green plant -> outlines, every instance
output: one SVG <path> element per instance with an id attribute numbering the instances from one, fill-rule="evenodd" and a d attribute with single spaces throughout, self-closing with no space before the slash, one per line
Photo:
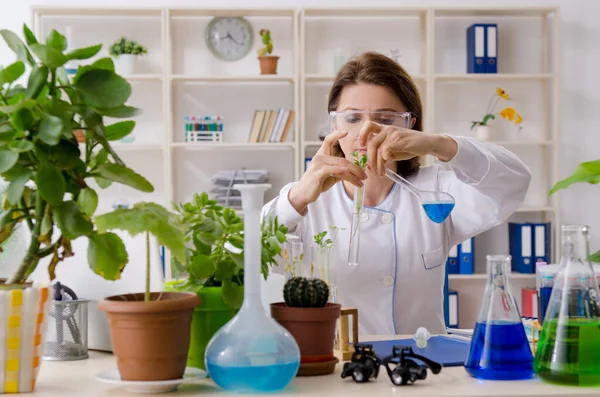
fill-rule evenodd
<path id="1" fill-rule="evenodd" d="M 44 44 L 38 41 L 28 27 L 24 26 L 25 43 L 14 33 L 8 30 L 1 30 L 0 35 L 17 56 L 18 61 L 0 70 L 0 176 L 10 183 L 2 198 L 0 213 L 0 245 L 9 237 L 17 224 L 26 224 L 31 233 L 26 255 L 14 275 L 7 279 L 7 283 L 24 283 L 43 257 L 51 257 L 48 270 L 51 279 L 55 279 L 55 269 L 60 260 L 74 255 L 70 242 L 81 237 L 88 238 L 87 262 L 94 272 L 110 280 L 117 280 L 129 259 L 121 238 L 113 233 L 102 233 L 94 229 L 93 217 L 98 203 L 98 195 L 89 181 L 95 181 L 101 189 L 115 182 L 130 186 L 145 193 L 155 190 L 148 180 L 127 167 L 110 145 L 110 141 L 121 139 L 131 133 L 135 125 L 135 121 L 122 121 L 106 126 L 103 117 L 126 118 L 139 114 L 139 110 L 125 105 L 131 93 L 131 84 L 114 72 L 114 66 L 111 58 L 102 58 L 89 65 L 81 65 L 71 81 L 62 65 L 71 60 L 86 60 L 96 55 L 101 49 L 101 44 L 65 52 L 68 44 L 66 38 L 54 29 L 49 33 Z M 85 144 L 80 147 L 74 135 L 75 130 L 85 130 Z M 25 87 L 14 83 L 25 74 L 26 67 L 32 68 Z"/>
<path id="2" fill-rule="evenodd" d="M 328 232 L 326 230 L 314 235 L 314 240 L 317 245 L 322 248 L 328 248 L 333 247 L 333 242 L 334 241 L 329 238 L 325 239 L 325 235 L 326 236 Z"/>
<path id="3" fill-rule="evenodd" d="M 244 231 L 244 222 L 233 209 L 219 206 L 215 200 L 210 200 L 207 193 L 194 195 L 190 201 L 181 205 L 175 205 L 176 210 L 181 214 L 187 227 L 185 239 L 192 246 L 187 248 L 187 257 L 186 261 L 176 260 L 173 263 L 176 271 L 188 273 L 187 283 L 193 285 L 200 285 L 206 287 L 221 287 L 222 298 L 227 305 L 238 309 L 243 301 Z M 270 266 L 277 265 L 276 257 L 281 254 L 281 246 L 286 240 L 287 227 L 279 224 L 276 217 L 263 220 L 261 225 L 262 233 L 261 272 L 266 280 Z"/>
<path id="4" fill-rule="evenodd" d="M 479 125 L 483 126 L 488 125 L 489 121 L 495 119 L 495 115 L 494 110 L 497 104 L 500 99 L 505 100 L 509 100 L 508 94 L 501 88 L 497 88 L 490 101 L 486 110 L 484 116 L 481 121 L 472 121 L 471 130 Z M 522 116 L 518 113 L 517 113 L 513 107 L 506 107 L 498 113 L 503 118 L 515 123 L 515 124 L 521 130 L 521 124 L 523 120 Z"/>
<path id="5" fill-rule="evenodd" d="M 288 307 L 295 307 L 316 308 L 325 306 L 329 297 L 329 287 L 326 282 L 318 278 L 292 277 L 294 278 L 289 279 L 284 286 L 284 299 Z"/>
<path id="6" fill-rule="evenodd" d="M 355 213 L 359 214 L 362 208 L 364 195 L 364 186 L 358 188 L 357 195 L 357 200 L 355 200 Z M 367 156 L 363 154 L 360 158 L 358 152 L 352 152 L 351 155 L 355 158 L 354 163 L 360 167 L 364 170 L 367 164 Z"/>
<path id="7" fill-rule="evenodd" d="M 261 35 L 261 40 L 264 46 L 258 50 L 258 55 L 261 56 L 266 56 L 267 54 L 271 54 L 273 50 L 273 46 L 270 31 L 266 29 L 262 29 L 259 31 L 260 37 Z"/>
<path id="8" fill-rule="evenodd" d="M 126 54 L 138 55 L 147 54 L 147 50 L 144 46 L 140 44 L 135 41 L 131 40 L 122 37 L 110 46 L 109 55 L 113 57 L 118 57 L 119 55 Z"/>
<path id="9" fill-rule="evenodd" d="M 182 221 L 182 217 L 177 214 L 170 212 L 163 207 L 155 203 L 147 202 L 136 203 L 132 208 L 120 208 L 110 213 L 100 215 L 96 217 L 96 223 L 99 232 L 103 232 L 114 229 L 119 229 L 127 231 L 130 235 L 135 236 L 141 233 L 145 233 L 146 237 L 146 267 L 145 302 L 150 301 L 150 234 L 154 235 L 157 239 L 159 244 L 166 246 L 177 260 L 185 261 L 186 257 L 184 242 L 185 232 L 185 225 Z"/>
<path id="10" fill-rule="evenodd" d="M 559 181 L 553 186 L 549 192 L 549 195 L 555 194 L 558 190 L 565 189 L 576 183 L 587 183 L 595 185 L 600 183 L 600 159 L 597 160 L 580 163 L 575 171 L 571 175 L 564 179 Z M 600 251 L 597 251 L 588 258 L 591 262 L 600 262 Z"/>

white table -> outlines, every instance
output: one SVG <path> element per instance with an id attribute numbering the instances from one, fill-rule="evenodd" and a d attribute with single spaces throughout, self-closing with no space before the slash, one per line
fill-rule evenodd
<path id="1" fill-rule="evenodd" d="M 449 396 L 565 396 L 600 396 L 600 388 L 583 388 L 559 386 L 544 383 L 538 379 L 523 381 L 481 381 L 470 377 L 462 367 L 443 368 L 440 374 L 434 376 L 429 370 L 426 380 L 404 386 L 393 386 L 384 368 L 380 369 L 379 377 L 364 384 L 355 383 L 351 378 L 341 379 L 340 375 L 343 363 L 339 362 L 333 375 L 314 377 L 296 377 L 282 394 L 335 397 L 352 395 L 371 396 L 416 396 L 420 397 Z M 111 353 L 90 352 L 90 357 L 85 360 L 69 362 L 53 362 L 43 361 L 34 394 L 46 397 L 95 397 L 99 396 L 108 397 L 135 396 L 123 387 L 98 382 L 94 378 L 97 373 L 116 367 L 116 359 Z M 176 394 L 138 394 L 142 396 L 157 395 L 166 396 L 170 395 L 177 396 L 242 396 L 238 394 L 229 394 L 221 390 L 208 378 L 195 383 L 181 385 Z M 382 337 L 371 337 L 365 340 L 376 340 Z"/>

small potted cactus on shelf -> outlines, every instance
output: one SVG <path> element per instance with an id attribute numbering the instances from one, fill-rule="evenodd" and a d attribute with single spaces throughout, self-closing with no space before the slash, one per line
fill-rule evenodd
<path id="1" fill-rule="evenodd" d="M 290 332 L 299 345 L 301 356 L 301 363 L 297 376 L 303 376 L 322 375 L 331 374 L 339 360 L 333 354 L 337 320 L 340 316 L 341 304 L 328 302 L 329 296 L 329 285 L 321 279 L 317 278 L 294 277 L 287 281 L 284 287 L 284 302 L 271 303 L 271 315 L 276 321 Z"/>
<path id="2" fill-rule="evenodd" d="M 277 74 L 277 68 L 279 56 L 269 55 L 273 52 L 273 47 L 270 30 L 265 29 L 261 29 L 259 33 L 261 37 L 261 40 L 264 46 L 258 50 L 258 57 L 260 64 L 261 74 Z"/>

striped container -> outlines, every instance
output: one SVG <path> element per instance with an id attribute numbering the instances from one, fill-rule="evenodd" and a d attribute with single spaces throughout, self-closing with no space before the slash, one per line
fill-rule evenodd
<path id="1" fill-rule="evenodd" d="M 33 391 L 39 371 L 43 349 L 44 336 L 50 304 L 49 293 L 49 285 L 34 286 L 22 289 L 0 290 L 0 393 L 24 393 Z"/>

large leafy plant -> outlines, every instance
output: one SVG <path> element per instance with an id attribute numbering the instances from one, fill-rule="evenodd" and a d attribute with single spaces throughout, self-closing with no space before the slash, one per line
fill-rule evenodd
<path id="1" fill-rule="evenodd" d="M 24 26 L 25 43 L 14 33 L 8 30 L 1 30 L 0 35 L 17 56 L 17 61 L 0 70 L 0 176 L 10 183 L 3 197 L 0 215 L 0 245 L 8 238 L 18 223 L 26 223 L 31 233 L 26 255 L 14 275 L 6 283 L 24 283 L 42 258 L 50 257 L 49 273 L 52 280 L 56 265 L 65 258 L 73 255 L 71 241 L 83 236 L 89 240 L 88 262 L 93 271 L 108 279 L 118 279 L 128 259 L 123 242 L 116 234 L 95 230 L 93 218 L 98 202 L 98 195 L 89 182 L 94 180 L 100 188 L 105 188 L 115 181 L 145 192 L 152 192 L 154 188 L 145 178 L 127 167 L 108 142 L 120 139 L 132 132 L 135 121 L 122 121 L 105 126 L 105 117 L 124 118 L 135 116 L 140 110 L 126 105 L 131 93 L 131 84 L 114 72 L 114 64 L 110 58 L 101 58 L 90 64 L 80 66 L 71 80 L 62 66 L 70 60 L 85 60 L 94 57 L 101 50 L 101 44 L 65 52 L 68 44 L 66 38 L 54 29 L 49 33 L 44 43 L 40 43 L 28 27 Z M 75 130 L 85 131 L 85 144 L 79 145 L 74 135 Z M 27 69 L 31 69 L 25 87 L 14 83 L 20 78 L 24 77 Z"/>
<path id="2" fill-rule="evenodd" d="M 571 185 L 575 183 L 583 183 L 596 184 L 600 183 L 600 160 L 585 162 L 581 163 L 571 175 L 555 184 L 550 191 L 549 195 L 553 194 L 559 190 L 568 188 Z M 598 251 L 591 255 L 588 259 L 593 262 L 600 262 L 600 251 Z"/>
<path id="3" fill-rule="evenodd" d="M 185 288 L 193 289 L 199 286 L 210 287 L 221 287 L 222 298 L 226 304 L 235 308 L 239 308 L 243 302 L 244 230 L 244 222 L 233 209 L 220 206 L 215 200 L 210 200 L 206 193 L 194 195 L 191 201 L 175 207 L 182 216 L 187 228 L 185 240 L 189 243 L 187 250 L 187 258 L 186 262 L 174 260 L 175 271 L 188 273 Z M 261 272 L 266 280 L 271 266 L 277 265 L 277 256 L 281 254 L 281 246 L 286 240 L 287 227 L 279 224 L 276 217 L 270 217 L 262 222 L 261 228 L 262 235 Z"/>

